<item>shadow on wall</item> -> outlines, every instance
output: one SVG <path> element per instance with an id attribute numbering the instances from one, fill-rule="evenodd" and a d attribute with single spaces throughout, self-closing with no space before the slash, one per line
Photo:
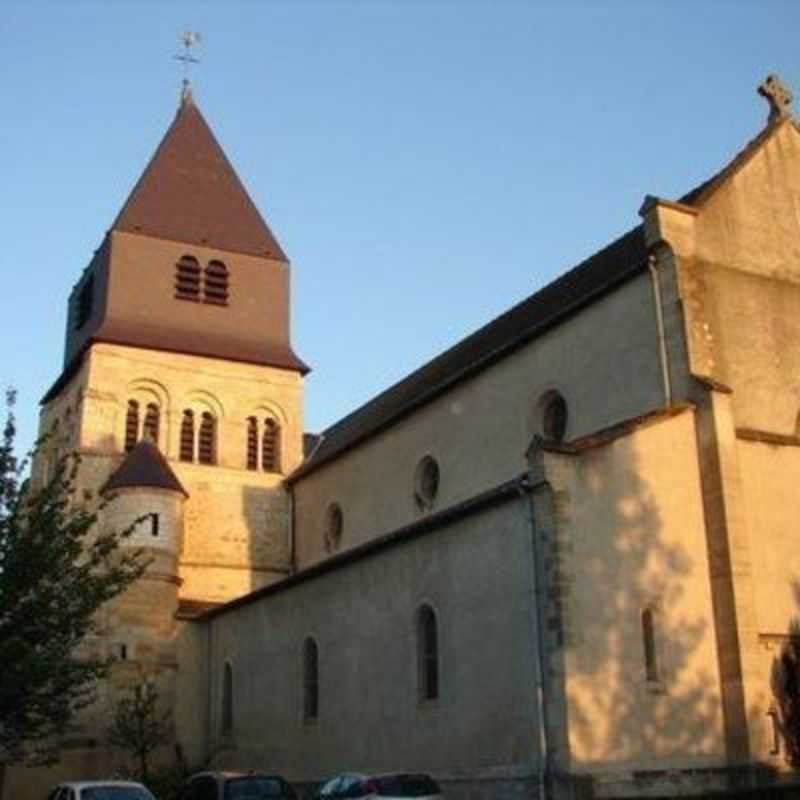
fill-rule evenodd
<path id="1" fill-rule="evenodd" d="M 289 524 L 289 506 L 288 495 L 282 483 L 273 487 L 247 486 L 242 489 L 242 512 L 247 538 L 246 552 L 250 563 L 254 568 L 250 589 L 256 589 L 265 583 L 273 581 L 288 570 L 291 556 L 288 538 Z"/>
<path id="2" fill-rule="evenodd" d="M 563 544 L 574 566 L 569 594 L 562 602 L 564 648 L 562 654 L 567 684 L 571 771 L 642 771 L 724 764 L 724 748 L 706 559 L 706 544 L 699 494 L 691 472 L 680 474 L 680 460 L 658 451 L 668 440 L 670 428 L 641 437 L 637 435 L 567 458 L 572 471 L 563 491 L 553 496 L 558 529 L 571 532 Z"/>

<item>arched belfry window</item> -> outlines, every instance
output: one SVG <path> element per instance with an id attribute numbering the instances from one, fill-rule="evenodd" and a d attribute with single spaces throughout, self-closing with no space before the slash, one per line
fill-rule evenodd
<path id="1" fill-rule="evenodd" d="M 181 461 L 190 462 L 194 461 L 194 433 L 195 429 L 194 414 L 192 410 L 188 409 L 183 411 L 180 433 L 180 449 L 179 456 Z"/>
<path id="2" fill-rule="evenodd" d="M 656 627 L 657 617 L 653 608 L 649 607 L 643 610 L 641 616 L 642 635 L 644 656 L 645 676 L 648 683 L 655 683 L 659 682 L 661 677 L 659 669 L 656 637 L 657 635 Z"/>
<path id="3" fill-rule="evenodd" d="M 423 701 L 434 700 L 439 697 L 439 661 L 437 621 L 435 611 L 426 604 L 420 607 L 417 617 L 418 689 L 419 699 Z"/>
<path id="4" fill-rule="evenodd" d="M 212 260 L 208 264 L 205 270 L 204 297 L 203 298 L 204 302 L 221 305 L 227 305 L 228 299 L 228 271 L 224 263 L 218 260 Z"/>
<path id="5" fill-rule="evenodd" d="M 233 732 L 234 718 L 233 691 L 233 674 L 231 664 L 227 661 L 224 667 L 222 693 L 221 716 L 221 724 L 220 728 L 222 736 L 228 736 Z"/>
<path id="6" fill-rule="evenodd" d="M 159 408 L 156 403 L 148 403 L 146 410 L 143 426 L 143 437 L 154 444 L 158 446 L 159 437 L 160 417 Z"/>
<path id="7" fill-rule="evenodd" d="M 200 297 L 201 269 L 197 259 L 190 255 L 183 255 L 176 264 L 175 287 L 175 297 L 179 299 L 199 301 Z"/>
<path id="8" fill-rule="evenodd" d="M 280 465 L 281 433 L 280 427 L 276 420 L 267 417 L 264 422 L 264 427 L 262 439 L 262 469 L 267 472 L 277 473 L 281 471 Z"/>
<path id="9" fill-rule="evenodd" d="M 216 464 L 216 418 L 209 412 L 207 411 L 202 413 L 199 431 L 198 444 L 198 460 L 200 464 L 212 465 Z"/>
<path id="10" fill-rule="evenodd" d="M 319 667 L 318 648 L 314 639 L 310 637 L 305 640 L 303 647 L 303 720 L 312 721 L 318 719 L 319 707 Z"/>
<path id="11" fill-rule="evenodd" d="M 247 462 L 247 470 L 258 470 L 258 425 L 256 417 L 249 417 L 247 421 L 247 450 L 246 454 Z"/>
<path id="12" fill-rule="evenodd" d="M 139 404 L 136 400 L 132 399 L 128 402 L 126 417 L 125 432 L 125 441 L 124 448 L 125 452 L 130 452 L 133 448 L 138 440 L 139 420 Z"/>

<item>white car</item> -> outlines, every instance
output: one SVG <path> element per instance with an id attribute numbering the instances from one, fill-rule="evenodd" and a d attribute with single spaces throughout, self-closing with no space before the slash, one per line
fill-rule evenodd
<path id="1" fill-rule="evenodd" d="M 405 800 L 410 797 L 419 800 L 443 800 L 443 795 L 437 783 L 429 775 L 416 773 L 390 773 L 371 775 L 352 773 L 344 773 L 327 780 L 314 795 L 321 800 L 379 800 Z"/>
<path id="2" fill-rule="evenodd" d="M 143 785 L 137 782 L 109 780 L 105 781 L 88 781 L 66 782 L 55 787 L 48 796 L 47 800 L 156 800 L 151 792 Z"/>

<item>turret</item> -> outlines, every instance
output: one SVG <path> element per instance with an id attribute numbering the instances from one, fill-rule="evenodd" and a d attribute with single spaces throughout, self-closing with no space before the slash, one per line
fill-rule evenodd
<path id="1" fill-rule="evenodd" d="M 120 661 L 132 661 L 141 669 L 158 672 L 175 666 L 175 615 L 178 605 L 178 563 L 183 537 L 183 505 L 188 495 L 166 460 L 153 443 L 143 439 L 129 453 L 105 485 L 103 493 L 115 495 L 104 514 L 104 521 L 111 528 L 121 531 L 140 520 L 123 546 L 142 549 L 150 563 L 143 577 L 114 603 L 109 613 L 109 631 L 113 632 L 110 647 Z"/>

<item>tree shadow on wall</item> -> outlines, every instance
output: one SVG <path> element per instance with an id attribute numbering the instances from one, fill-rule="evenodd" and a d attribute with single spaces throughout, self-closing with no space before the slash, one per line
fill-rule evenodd
<path id="1" fill-rule="evenodd" d="M 773 754 L 778 754 L 782 742 L 785 762 L 796 771 L 800 766 L 800 619 L 796 617 L 789 624 L 786 637 L 777 656 L 773 659 L 770 677 L 770 685 L 774 700 L 774 706 L 770 712 L 776 729 L 776 736 L 773 746 Z M 792 587 L 796 605 L 800 606 L 800 583 L 794 582 Z"/>
<path id="2" fill-rule="evenodd" d="M 666 422 L 612 441 L 553 456 L 563 463 L 553 471 L 568 478 L 551 482 L 554 521 L 553 552 L 546 553 L 548 593 L 557 608 L 562 646 L 556 656 L 566 685 L 569 769 L 572 774 L 625 773 L 646 784 L 648 770 L 657 778 L 657 772 L 678 767 L 695 769 L 724 763 L 725 758 L 703 516 L 696 470 L 683 470 L 673 455 L 659 455 L 668 435 Z M 685 434 L 693 442 L 693 430 Z"/>

